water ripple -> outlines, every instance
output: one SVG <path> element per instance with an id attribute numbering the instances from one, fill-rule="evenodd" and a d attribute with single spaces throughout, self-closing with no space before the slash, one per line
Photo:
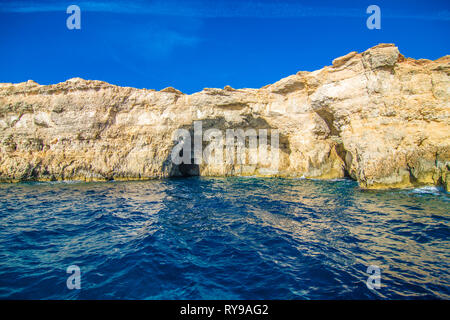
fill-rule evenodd
<path id="1" fill-rule="evenodd" d="M 450 298 L 450 233 L 449 196 L 440 188 L 427 188 L 399 191 L 363 191 L 351 180 L 330 181 L 244 178 L 191 178 L 145 182 L 0 184 L 0 299 L 21 299 L 383 299 Z M 66 267 L 74 264 L 80 266 L 82 274 L 82 290 L 68 290 L 66 286 Z M 381 270 L 381 288 L 376 290 L 367 289 L 368 265 L 378 265 Z"/>

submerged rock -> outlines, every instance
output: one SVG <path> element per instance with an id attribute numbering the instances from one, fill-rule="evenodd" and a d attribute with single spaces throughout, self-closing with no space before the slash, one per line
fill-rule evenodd
<path id="1" fill-rule="evenodd" d="M 234 89 L 227 85 L 224 89 L 206 89 L 190 96 L 170 87 L 159 91 L 116 86 L 100 81 L 92 81 L 76 78 L 54 85 L 39 85 L 33 81 L 17 84 L 0 84 L 0 181 L 77 179 L 92 180 L 161 178 L 187 173 L 214 176 L 244 175 L 319 178 L 332 179 L 347 176 L 357 180 L 363 188 L 400 188 L 427 185 L 442 185 L 449 191 L 450 179 L 450 124 L 449 111 L 450 79 L 450 55 L 433 61 L 423 59 L 417 60 L 403 57 L 393 44 L 381 44 L 362 53 L 353 52 L 334 60 L 332 65 L 313 72 L 301 72 L 259 89 Z M 176 167 L 169 158 L 176 143 L 173 134 L 178 129 L 193 130 L 194 121 L 202 120 L 204 129 L 212 128 L 223 130 L 236 128 L 279 130 L 280 154 L 278 171 L 273 171 L 270 166 L 229 164 L 221 165 L 202 163 L 188 167 Z"/>

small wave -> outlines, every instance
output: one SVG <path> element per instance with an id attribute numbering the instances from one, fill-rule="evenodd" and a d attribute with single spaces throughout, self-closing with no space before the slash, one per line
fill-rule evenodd
<path id="1" fill-rule="evenodd" d="M 29 185 L 69 185 L 73 184 L 86 183 L 85 181 L 81 180 L 58 180 L 54 181 L 30 181 L 22 182 L 22 184 Z"/>
<path id="2" fill-rule="evenodd" d="M 445 193 L 445 191 L 442 187 L 430 186 L 424 186 L 426 187 L 421 187 L 413 189 L 410 191 L 411 193 L 420 194 L 429 194 L 438 195 L 444 193 Z"/>
<path id="3" fill-rule="evenodd" d="M 347 178 L 340 178 L 324 179 L 318 178 L 306 177 L 303 175 L 304 176 L 292 178 L 294 179 L 292 180 L 307 180 L 323 182 L 353 182 L 354 180 Z"/>
<path id="4" fill-rule="evenodd" d="M 347 178 L 335 178 L 333 179 L 326 180 L 329 181 L 335 182 L 333 181 L 342 182 L 353 182 L 354 180 Z"/>

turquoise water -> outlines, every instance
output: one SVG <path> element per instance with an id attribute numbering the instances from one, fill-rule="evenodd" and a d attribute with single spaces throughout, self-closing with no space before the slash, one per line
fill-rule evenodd
<path id="1" fill-rule="evenodd" d="M 450 298 L 450 228 L 449 195 L 437 188 L 389 191 L 361 191 L 353 180 L 328 181 L 244 178 L 194 178 L 162 180 L 141 182 L 0 184 L 0 298 L 5 299 L 381 299 Z M 68 290 L 66 268 L 75 264 L 81 269 L 81 290 Z M 369 265 L 379 266 L 381 287 L 371 290 L 366 285 Z"/>

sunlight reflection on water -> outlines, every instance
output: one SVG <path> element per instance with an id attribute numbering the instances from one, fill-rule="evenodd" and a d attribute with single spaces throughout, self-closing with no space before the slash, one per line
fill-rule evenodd
<path id="1" fill-rule="evenodd" d="M 0 298 L 115 299 L 131 298 L 146 299 L 280 299 L 431 298 L 450 298 L 449 196 L 437 187 L 397 191 L 363 191 L 351 180 L 326 181 L 244 178 L 190 178 L 141 182 L 0 184 Z M 66 288 L 66 267 L 72 264 L 78 264 L 82 271 L 82 289 L 71 291 Z M 365 283 L 368 276 L 366 270 L 369 265 L 378 265 L 382 270 L 381 290 L 369 290 Z"/>

